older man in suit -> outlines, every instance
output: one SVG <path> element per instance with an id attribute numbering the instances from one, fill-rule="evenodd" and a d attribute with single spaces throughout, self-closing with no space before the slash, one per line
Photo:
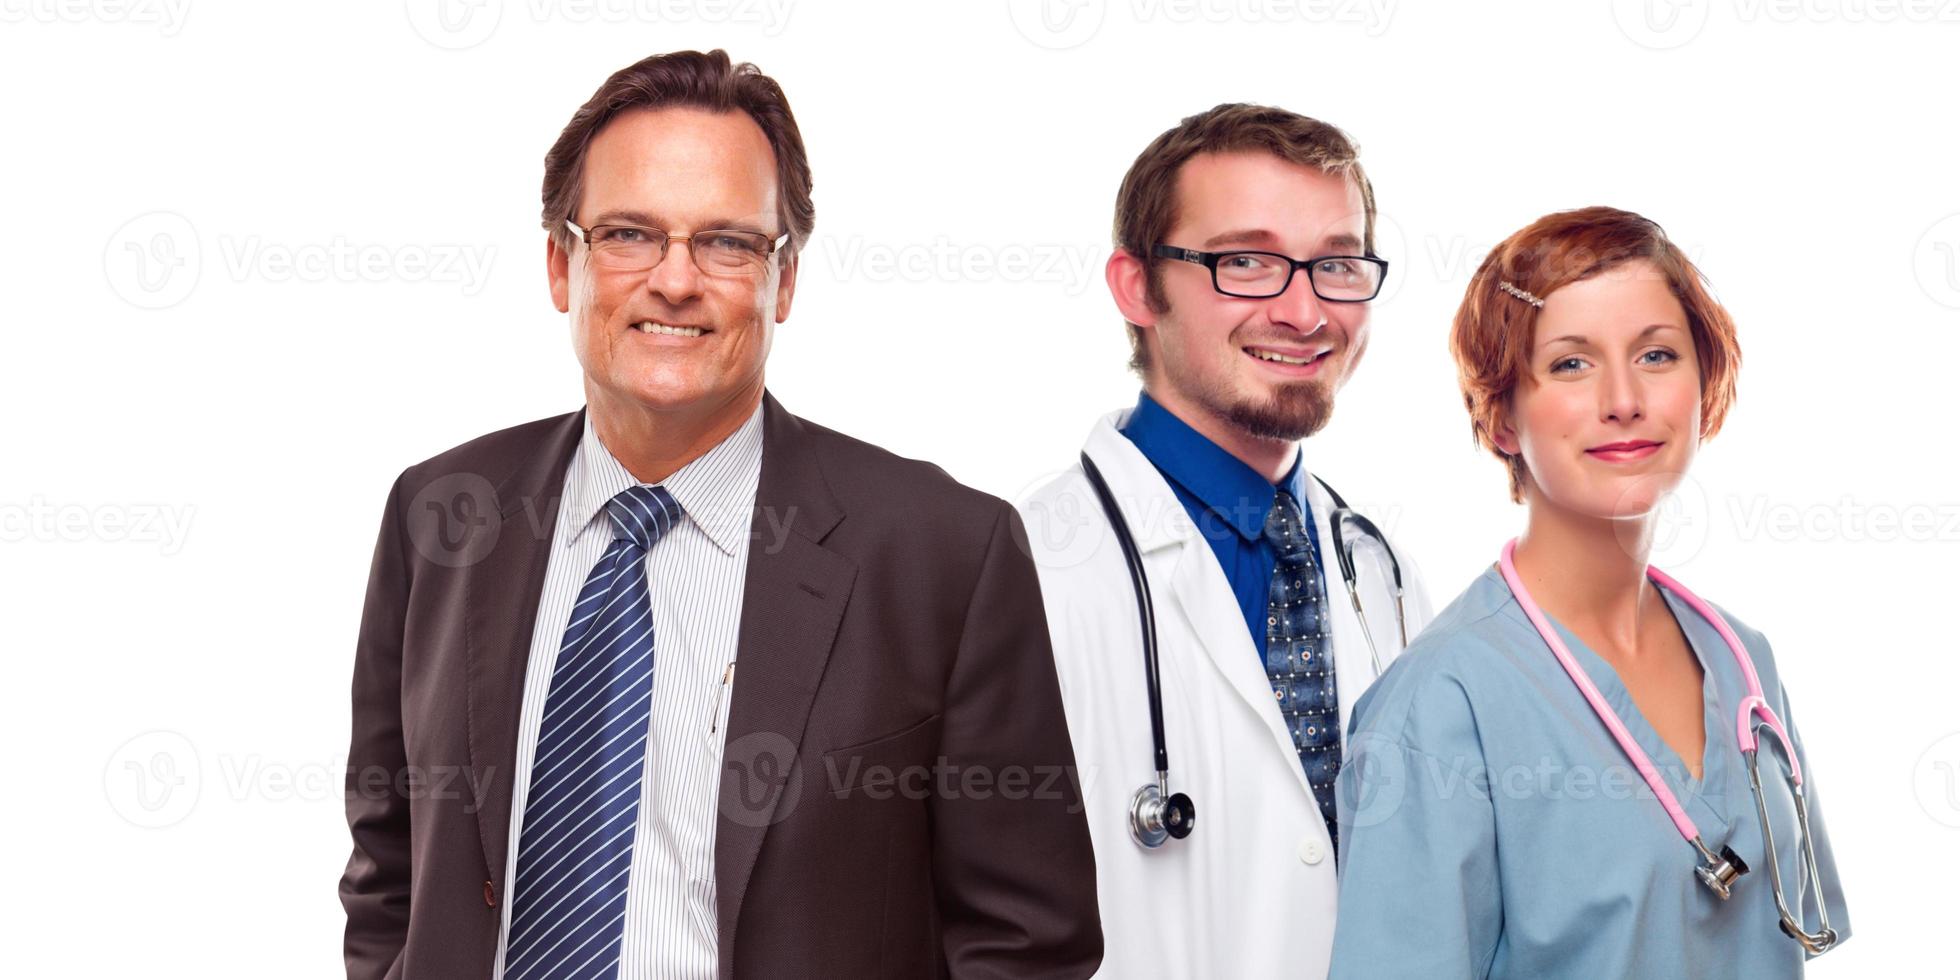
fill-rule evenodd
<path id="1" fill-rule="evenodd" d="M 569 315 L 587 400 L 583 410 L 486 435 L 405 470 L 392 489 L 373 562 L 356 655 L 347 807 L 354 848 L 341 883 L 349 978 L 1088 977 L 1101 959 L 1093 861 L 1034 568 L 1016 512 L 941 472 L 792 416 L 763 387 L 773 328 L 789 315 L 800 248 L 813 225 L 808 162 L 789 106 L 774 81 L 718 52 L 658 55 L 615 73 L 576 114 L 546 158 L 547 270 L 555 306 Z"/>

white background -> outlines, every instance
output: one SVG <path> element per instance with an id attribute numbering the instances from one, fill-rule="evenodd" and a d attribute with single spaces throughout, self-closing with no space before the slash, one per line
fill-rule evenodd
<path id="1" fill-rule="evenodd" d="M 792 320 L 777 333 L 770 387 L 793 412 L 943 466 L 962 481 L 1014 498 L 1070 461 L 1096 415 L 1134 399 L 1122 328 L 1101 281 L 1116 186 L 1136 152 L 1180 117 L 1223 101 L 1267 101 L 1337 123 L 1357 137 L 1383 207 L 1382 249 L 1394 263 L 1369 356 L 1306 457 L 1418 558 L 1441 606 L 1522 526 L 1499 464 L 1473 449 L 1444 338 L 1467 278 L 1490 245 L 1547 210 L 1608 203 L 1655 217 L 1707 272 L 1741 327 L 1740 399 L 1725 432 L 1706 446 L 1655 562 L 1768 634 L 1794 696 L 1855 919 L 1856 939 L 1815 967 L 1825 977 L 1949 975 L 1960 842 L 1960 668 L 1951 613 L 1960 581 L 1960 481 L 1951 454 L 1960 323 L 1960 197 L 1951 111 L 1960 3 L 1863 0 L 1472 3 L 1130 0 L 950 4 L 478 2 L 303 5 L 177 0 L 0 0 L 0 131 L 5 131 L 5 354 L 0 356 L 0 592 L 11 781 L 5 910 L 15 975 L 336 976 L 342 920 L 334 885 L 349 851 L 340 800 L 354 634 L 381 503 L 399 469 L 485 431 L 577 408 L 581 389 L 565 320 L 548 305 L 538 215 L 542 154 L 608 72 L 655 51 L 723 46 L 781 80 L 801 121 L 814 168 L 818 218 Z"/>

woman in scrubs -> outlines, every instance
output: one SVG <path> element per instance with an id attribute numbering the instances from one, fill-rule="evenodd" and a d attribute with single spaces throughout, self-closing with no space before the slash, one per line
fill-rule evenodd
<path id="1" fill-rule="evenodd" d="M 1331 975 L 1338 978 L 1563 977 L 1794 977 L 1811 954 L 1781 928 L 1756 802 L 1737 736 L 1737 708 L 1749 689 L 1739 661 L 1715 628 L 1680 596 L 1646 575 L 1659 499 L 1679 482 L 1734 400 L 1739 353 L 1731 319 L 1708 293 L 1697 270 L 1652 221 L 1612 208 L 1549 214 L 1497 246 L 1479 269 L 1456 316 L 1451 345 L 1477 440 L 1509 466 L 1512 498 L 1530 511 L 1512 556 L 1517 579 L 1713 853 L 1727 848 L 1747 866 L 1725 901 L 1696 877 L 1702 858 L 1528 616 L 1496 562 L 1434 620 L 1355 707 L 1339 782 L 1341 891 Z M 1767 639 L 1724 612 L 1752 662 L 1769 706 L 1785 723 L 1801 771 L 1822 902 L 1839 943 L 1851 932 L 1815 785 Z M 1765 737 L 1759 762 L 1786 904 L 1807 931 L 1822 929 L 1791 791 L 1772 737 Z"/>

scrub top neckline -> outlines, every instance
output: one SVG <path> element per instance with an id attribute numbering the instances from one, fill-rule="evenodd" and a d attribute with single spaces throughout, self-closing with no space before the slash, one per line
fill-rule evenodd
<path id="1" fill-rule="evenodd" d="M 1704 731 L 1701 778 L 1693 778 L 1683 759 L 1658 732 L 1634 700 L 1615 668 L 1548 611 L 1544 614 L 1596 686 L 1683 804 L 1697 806 L 1709 819 L 1695 818 L 1713 847 L 1731 837 L 1735 823 L 1708 798 L 1723 799 L 1729 751 L 1717 751 L 1718 740 L 1728 747 L 1721 707 L 1724 684 L 1714 668 L 1701 632 L 1713 632 L 1713 627 L 1665 585 L 1654 583 L 1702 670 L 1702 720 Z M 1544 646 L 1495 566 L 1486 572 L 1510 603 L 1510 614 L 1523 623 Z M 1584 713 L 1603 726 L 1588 704 Z M 1624 753 L 1614 744 L 1613 752 L 1624 760 Z M 1568 689 L 1579 695 L 1568 679 Z M 1548 659 L 1553 658 L 1549 650 L 1542 650 Z"/>

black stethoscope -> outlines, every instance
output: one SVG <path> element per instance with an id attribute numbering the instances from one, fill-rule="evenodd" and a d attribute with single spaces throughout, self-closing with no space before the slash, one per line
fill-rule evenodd
<path id="1" fill-rule="evenodd" d="M 1128 812 L 1130 835 L 1141 846 L 1152 849 L 1163 845 L 1168 838 L 1183 839 L 1195 829 L 1195 806 L 1187 794 L 1170 792 L 1160 673 L 1154 614 L 1146 573 L 1136 543 L 1108 485 L 1086 452 L 1080 455 L 1081 465 L 1115 531 L 1130 574 L 1137 600 L 1142 639 L 1152 735 L 1155 781 L 1139 788 L 1131 798 Z M 1343 581 L 1366 638 L 1377 678 L 1383 670 L 1359 596 L 1352 543 L 1343 532 L 1350 524 L 1379 543 L 1390 567 L 1401 646 L 1407 646 L 1403 580 L 1398 561 L 1385 536 L 1368 518 L 1352 510 L 1332 487 L 1315 477 L 1335 505 L 1330 522 Z"/>

